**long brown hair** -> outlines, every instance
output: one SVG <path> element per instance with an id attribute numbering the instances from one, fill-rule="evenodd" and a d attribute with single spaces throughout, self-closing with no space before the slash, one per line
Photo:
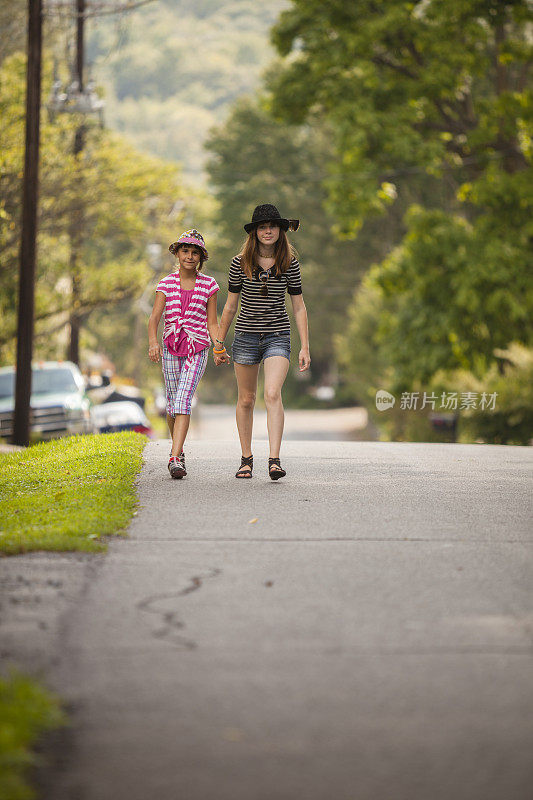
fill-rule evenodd
<path id="1" fill-rule="evenodd" d="M 254 273 L 258 268 L 257 257 L 259 253 L 259 242 L 256 235 L 256 227 L 249 234 L 242 247 L 240 254 L 241 262 L 241 266 L 245 274 L 249 279 L 253 279 Z M 296 257 L 296 252 L 292 245 L 289 241 L 285 231 L 280 227 L 279 238 L 275 244 L 274 255 L 275 260 L 276 276 L 284 274 L 289 268 L 291 263 L 291 259 Z"/>

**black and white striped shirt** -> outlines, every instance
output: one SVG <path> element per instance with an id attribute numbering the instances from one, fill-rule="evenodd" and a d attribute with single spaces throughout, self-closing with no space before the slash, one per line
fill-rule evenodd
<path id="1" fill-rule="evenodd" d="M 257 277 L 252 280 L 247 278 L 241 266 L 241 256 L 234 256 L 229 272 L 229 292 L 241 292 L 241 299 L 240 310 L 235 326 L 235 332 L 250 332 L 261 333 L 270 332 L 290 332 L 290 323 L 285 304 L 285 297 L 287 290 L 290 295 L 302 294 L 300 266 L 297 258 L 292 258 L 289 269 L 279 277 L 272 275 L 267 278 L 267 284 L 268 296 L 261 296 L 260 290 L 264 282 Z"/>

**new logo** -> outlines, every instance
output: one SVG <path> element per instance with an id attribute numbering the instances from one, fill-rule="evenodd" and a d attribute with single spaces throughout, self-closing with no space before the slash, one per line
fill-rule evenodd
<path id="1" fill-rule="evenodd" d="M 378 390 L 376 393 L 375 403 L 378 410 L 383 411 L 394 407 L 395 401 L 395 396 L 384 390 Z"/>

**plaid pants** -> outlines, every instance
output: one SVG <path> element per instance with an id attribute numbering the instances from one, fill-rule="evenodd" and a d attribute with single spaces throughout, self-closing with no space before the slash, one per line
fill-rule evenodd
<path id="1" fill-rule="evenodd" d="M 175 356 L 163 345 L 162 367 L 165 383 L 168 415 L 174 417 L 178 414 L 191 414 L 192 399 L 199 382 L 205 371 L 208 358 L 209 348 L 207 347 L 194 355 L 192 365 L 187 371 L 183 368 L 187 357 Z"/>

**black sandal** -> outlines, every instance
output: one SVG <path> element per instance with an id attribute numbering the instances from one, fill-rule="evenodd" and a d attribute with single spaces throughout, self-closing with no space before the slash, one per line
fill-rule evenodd
<path id="1" fill-rule="evenodd" d="M 236 478 L 241 479 L 248 479 L 252 478 L 253 460 L 253 455 L 247 457 L 241 456 L 241 465 L 239 469 L 235 475 Z M 249 467 L 251 469 L 244 471 L 244 470 L 245 467 Z"/>
<path id="2" fill-rule="evenodd" d="M 278 480 L 286 475 L 286 471 L 283 469 L 281 467 L 279 458 L 268 458 L 269 470 L 269 475 L 272 480 Z M 271 469 L 274 465 L 280 468 L 273 470 Z"/>

